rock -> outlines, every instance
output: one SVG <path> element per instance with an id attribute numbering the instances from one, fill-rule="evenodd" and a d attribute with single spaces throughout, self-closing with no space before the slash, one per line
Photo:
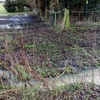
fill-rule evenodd
<path id="1" fill-rule="evenodd" d="M 11 71 L 8 71 L 0 70 L 0 74 L 2 77 L 3 78 L 8 80 L 12 79 L 10 80 L 17 81 L 17 79 Z"/>

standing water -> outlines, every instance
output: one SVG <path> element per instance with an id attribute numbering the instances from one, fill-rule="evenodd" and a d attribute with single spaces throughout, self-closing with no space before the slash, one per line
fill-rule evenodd
<path id="1" fill-rule="evenodd" d="M 33 25 L 31 24 L 36 24 L 37 22 L 37 25 L 40 21 L 40 18 L 36 17 L 37 16 L 30 15 L 24 14 L 26 15 L 22 15 L 10 16 L 6 16 L 0 17 L 0 28 L 3 29 L 10 29 L 11 28 L 18 29 L 25 28 L 23 26 L 28 24 Z"/>

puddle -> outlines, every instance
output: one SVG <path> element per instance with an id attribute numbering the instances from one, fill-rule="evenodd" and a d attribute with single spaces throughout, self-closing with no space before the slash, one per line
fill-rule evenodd
<path id="1" fill-rule="evenodd" d="M 64 84 L 78 83 L 92 83 L 96 85 L 99 85 L 100 87 L 100 68 L 95 69 L 86 71 L 83 71 L 77 74 L 66 75 L 66 74 L 60 77 L 61 78 L 54 79 L 54 84 L 57 86 L 66 85 Z"/>
<path id="2" fill-rule="evenodd" d="M 26 24 L 24 25 L 31 24 L 29 25 L 34 24 L 41 23 L 40 17 L 39 19 L 37 16 L 33 16 L 25 14 L 26 15 L 22 15 L 10 16 L 4 16 L 0 17 L 0 28 L 3 29 L 11 29 L 9 28 L 13 29 L 11 28 L 15 29 L 19 29 L 23 28 L 24 24 Z M 22 27 L 22 25 L 23 25 L 23 26 Z"/>
<path id="3" fill-rule="evenodd" d="M 10 25 L 9 24 L 7 25 L 0 25 L 0 28 L 3 29 L 22 29 L 22 26 L 18 25 L 12 25 L 14 24 Z"/>
<path id="4" fill-rule="evenodd" d="M 53 87 L 61 86 L 74 83 L 92 83 L 96 85 L 99 85 L 100 87 L 100 68 L 96 69 L 86 71 L 83 71 L 77 74 L 70 74 L 72 75 L 64 74 L 63 76 L 56 78 L 48 79 L 49 82 L 55 86 Z M 23 86 L 25 83 L 26 82 L 21 82 L 21 81 L 17 83 L 16 84 L 17 79 L 16 82 L 13 74 L 12 77 L 13 78 L 9 80 L 9 76 L 8 78 L 9 75 L 7 71 L 2 72 L 6 74 L 4 74 L 5 76 L 6 77 L 7 77 L 9 81 L 11 86 L 13 87 L 15 85 L 17 87 Z M 34 85 L 38 85 L 36 84 L 40 85 L 41 83 L 40 82 L 33 79 L 32 79 L 28 82 Z"/>

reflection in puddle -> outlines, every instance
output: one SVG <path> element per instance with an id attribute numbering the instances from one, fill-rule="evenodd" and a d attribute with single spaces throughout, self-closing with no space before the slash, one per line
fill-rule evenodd
<path id="1" fill-rule="evenodd" d="M 36 23 L 36 24 L 41 22 L 38 17 L 25 14 L 26 15 L 22 15 L 10 16 L 6 16 L 2 17 L 4 16 L 0 17 L 0 29 L 13 29 L 11 28 L 16 29 L 20 29 L 24 27 L 21 25 L 26 25 L 30 24 L 31 25 Z"/>
<path id="2" fill-rule="evenodd" d="M 13 25 L 9 24 L 11 25 L 7 24 L 9 25 L 0 25 L 0 28 L 3 29 L 21 29 L 23 28 L 19 25 L 17 25 L 11 24 Z"/>

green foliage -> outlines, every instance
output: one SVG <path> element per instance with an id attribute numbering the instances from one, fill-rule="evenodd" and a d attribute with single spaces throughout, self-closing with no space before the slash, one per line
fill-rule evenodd
<path id="1" fill-rule="evenodd" d="M 70 73 L 71 71 L 70 67 L 66 67 L 66 73 Z"/>
<path id="2" fill-rule="evenodd" d="M 30 75 L 27 73 L 26 72 L 24 68 L 24 66 L 21 65 L 17 66 L 17 68 L 18 72 L 22 74 L 23 78 L 23 80 L 30 79 Z"/>
<path id="3" fill-rule="evenodd" d="M 84 5 L 85 1 L 86 0 L 59 0 L 60 2 L 60 7 L 62 8 L 66 8 L 64 7 L 71 9 L 72 9 L 78 6 L 83 5 Z"/>
<path id="4" fill-rule="evenodd" d="M 30 12 L 31 10 L 32 9 L 25 6 L 24 7 L 24 12 Z"/>
<path id="5" fill-rule="evenodd" d="M 32 88 L 28 88 L 21 90 L 21 94 L 25 96 L 21 99 L 23 100 L 37 100 L 36 97 L 37 96 L 40 89 L 40 86 L 37 85 L 36 87 Z"/>
<path id="6" fill-rule="evenodd" d="M 23 4 L 27 1 L 25 0 L 16 0 L 17 11 L 19 12 L 23 12 L 24 11 L 24 7 Z"/>
<path id="7" fill-rule="evenodd" d="M 53 59 L 57 58 L 58 56 L 58 58 L 62 56 L 60 55 L 58 50 L 56 49 L 56 45 L 54 43 L 50 42 L 44 42 L 46 41 L 43 42 L 40 44 L 39 45 L 37 49 L 38 49 L 38 52 L 42 55 L 45 51 L 45 54 L 48 52 L 51 58 L 51 55 Z"/>
<path id="8" fill-rule="evenodd" d="M 88 67 L 89 65 L 89 63 L 87 62 L 83 62 L 84 67 Z"/>
<path id="9" fill-rule="evenodd" d="M 48 68 L 40 68 L 37 66 L 33 66 L 33 67 L 35 70 L 36 71 L 44 77 L 51 77 L 59 75 L 59 71 L 58 73 L 56 70 Z"/>
<path id="10" fill-rule="evenodd" d="M 96 68 L 100 67 L 100 62 L 95 62 L 94 65 L 95 69 Z"/>
<path id="11" fill-rule="evenodd" d="M 100 54 L 100 50 L 98 50 L 98 54 Z"/>
<path id="12" fill-rule="evenodd" d="M 90 58 L 92 56 L 88 53 L 84 53 L 85 58 Z"/>
<path id="13" fill-rule="evenodd" d="M 0 53 L 4 53 L 5 52 L 2 48 L 0 51 Z"/>
<path id="14" fill-rule="evenodd" d="M 34 44 L 28 44 L 24 45 L 24 48 L 26 48 L 30 49 L 36 47 L 36 45 Z"/>
<path id="15" fill-rule="evenodd" d="M 77 90 L 82 87 L 82 84 L 71 84 L 70 86 L 68 85 L 65 86 L 65 90 L 68 91 L 72 91 Z"/>
<path id="16" fill-rule="evenodd" d="M 32 88 L 25 88 L 22 92 L 21 90 L 21 94 L 25 95 L 24 96 L 22 100 L 58 100 L 56 99 L 61 100 L 91 100 L 89 99 L 93 100 L 91 99 L 93 96 L 94 98 L 92 99 L 94 100 L 94 99 L 95 98 L 95 100 L 98 100 L 100 99 L 99 95 L 98 97 L 99 91 L 99 87 L 97 90 L 95 85 L 94 89 L 91 85 L 86 85 L 86 86 L 85 88 L 83 83 L 82 85 L 81 83 L 79 84 L 72 84 L 64 86 L 60 86 L 56 88 L 55 87 L 51 90 L 47 89 L 40 89 L 39 87 L 35 88 L 36 87 Z M 97 99 L 96 98 L 99 98 Z"/>
<path id="17" fill-rule="evenodd" d="M 7 90 L 11 89 L 10 88 L 10 86 L 3 86 L 0 82 L 0 91 L 4 89 Z"/>
<path id="18" fill-rule="evenodd" d="M 8 12 L 16 12 L 16 11 L 20 12 L 24 11 L 24 2 L 25 4 L 26 0 L 6 0 L 5 3 L 4 7 L 5 7 Z"/>
<path id="19" fill-rule="evenodd" d="M 6 0 L 5 3 L 4 8 L 5 6 L 5 9 L 9 12 L 15 12 L 16 10 L 16 2 L 11 0 Z"/>
<path id="20" fill-rule="evenodd" d="M 100 10 L 98 8 L 100 8 L 99 6 L 100 2 L 100 0 L 88 0 L 88 4 L 86 4 L 86 0 L 59 0 L 60 4 L 60 8 L 63 8 L 61 9 L 65 8 L 65 7 L 70 9 L 71 10 L 75 8 L 77 9 L 79 6 L 79 8 L 84 7 L 84 10 L 88 11 L 89 9 L 89 11 L 96 10 Z M 81 10 L 80 8 L 79 10 Z M 97 6 L 98 6 L 99 7 L 97 7 Z"/>

